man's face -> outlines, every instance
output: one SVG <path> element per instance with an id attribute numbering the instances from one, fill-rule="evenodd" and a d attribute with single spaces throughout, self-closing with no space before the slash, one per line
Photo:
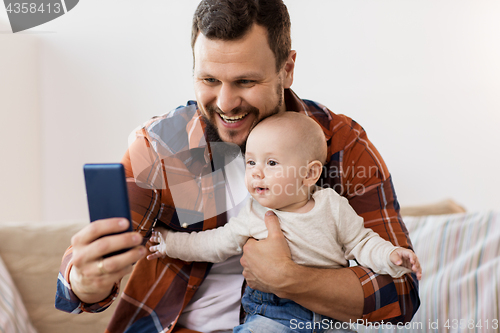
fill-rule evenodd
<path id="1" fill-rule="evenodd" d="M 210 40 L 200 33 L 197 38 L 194 49 L 195 62 L 194 71 L 194 87 L 199 109 L 217 131 L 222 141 L 234 143 L 241 146 L 246 140 L 250 131 L 258 122 L 266 117 L 276 113 L 285 111 L 283 95 L 283 90 L 290 87 L 293 80 L 293 74 L 295 55 L 293 51 L 282 70 L 276 71 L 275 57 L 268 44 L 267 37 L 267 29 L 255 24 L 244 37 L 235 41 Z"/>

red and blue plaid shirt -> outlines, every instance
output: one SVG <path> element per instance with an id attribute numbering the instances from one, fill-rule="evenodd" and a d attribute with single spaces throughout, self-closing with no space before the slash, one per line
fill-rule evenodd
<path id="1" fill-rule="evenodd" d="M 159 117 L 155 117 L 137 131 L 135 140 L 130 146 L 122 161 L 126 168 L 133 224 L 144 236 L 154 223 L 161 223 L 175 230 L 187 232 L 205 230 L 224 225 L 228 221 L 225 213 L 226 193 L 223 173 L 214 172 L 212 153 L 207 147 L 203 123 L 195 101 L 191 101 L 186 105 Z M 319 123 L 324 131 L 328 144 L 328 159 L 318 185 L 332 188 L 347 198 L 354 209 L 364 220 L 365 226 L 372 229 L 394 245 L 411 248 L 407 230 L 399 213 L 399 206 L 388 170 L 378 151 L 368 139 L 362 127 L 350 118 L 335 114 L 320 104 L 299 98 L 288 88 L 285 92 L 286 110 L 304 113 Z M 176 259 L 165 258 L 152 261 L 142 259 L 136 265 L 106 332 L 192 332 L 175 326 L 179 315 L 191 299 L 210 269 L 211 263 L 187 263 Z M 356 266 L 350 268 L 359 278 L 365 297 L 363 319 L 368 321 L 403 322 L 410 321 L 419 306 L 418 283 L 414 273 L 394 279 L 387 275 L 379 275 L 364 267 Z M 109 297 L 101 302 L 93 304 L 82 303 L 72 292 L 69 280 L 72 252 L 71 246 L 64 255 L 59 276 L 55 307 L 68 312 L 100 312 L 107 308 L 116 297 L 118 290 L 117 285 Z M 175 185 L 172 180 L 183 185 L 183 195 L 190 200 L 180 200 L 173 195 L 171 190 Z M 184 224 L 180 218 L 181 212 L 184 217 L 191 215 L 193 222 L 198 218 L 198 223 Z"/>

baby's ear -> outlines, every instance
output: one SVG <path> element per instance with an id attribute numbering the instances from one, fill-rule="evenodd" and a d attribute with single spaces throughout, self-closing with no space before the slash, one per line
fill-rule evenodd
<path id="1" fill-rule="evenodd" d="M 303 184 L 306 186 L 311 186 L 315 184 L 316 184 L 322 173 L 322 164 L 320 161 L 316 160 L 311 162 L 307 165 L 307 174 L 305 178 L 303 180 Z"/>

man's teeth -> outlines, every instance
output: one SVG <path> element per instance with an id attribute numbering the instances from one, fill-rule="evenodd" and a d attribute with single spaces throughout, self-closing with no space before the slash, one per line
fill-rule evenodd
<path id="1" fill-rule="evenodd" d="M 248 113 L 240 115 L 239 116 L 229 117 L 222 114 L 219 114 L 222 119 L 226 122 L 230 123 L 234 123 L 240 120 L 245 117 Z"/>

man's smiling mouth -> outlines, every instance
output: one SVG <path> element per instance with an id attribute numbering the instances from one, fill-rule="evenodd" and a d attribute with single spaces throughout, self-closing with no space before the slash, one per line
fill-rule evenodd
<path id="1" fill-rule="evenodd" d="M 249 113 L 247 113 L 240 115 L 232 117 L 229 117 L 220 113 L 219 114 L 219 115 L 223 121 L 227 122 L 228 123 L 235 123 L 241 120 L 246 117 Z"/>

